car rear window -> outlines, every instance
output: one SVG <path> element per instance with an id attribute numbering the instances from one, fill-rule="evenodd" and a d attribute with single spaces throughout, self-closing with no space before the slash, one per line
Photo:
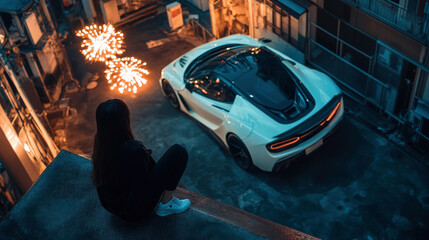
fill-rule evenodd
<path id="1" fill-rule="evenodd" d="M 251 47 L 247 46 L 234 49 L 235 54 L 231 56 L 216 68 L 216 71 L 230 81 L 249 97 L 258 103 L 270 108 L 277 110 L 283 110 L 290 107 L 294 101 L 297 89 L 296 85 L 289 72 L 285 68 L 279 57 L 264 47 Z"/>

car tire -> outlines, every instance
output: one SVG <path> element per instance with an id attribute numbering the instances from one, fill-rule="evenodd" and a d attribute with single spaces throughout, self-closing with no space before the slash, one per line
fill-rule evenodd
<path id="1" fill-rule="evenodd" d="M 180 109 L 180 106 L 179 101 L 172 87 L 168 82 L 167 80 L 163 79 L 162 82 L 162 90 L 165 96 L 168 100 L 171 106 L 176 109 Z"/>
<path id="2" fill-rule="evenodd" d="M 253 161 L 249 152 L 244 144 L 236 135 L 232 134 L 230 134 L 227 139 L 229 150 L 231 154 L 238 166 L 247 171 L 251 171 L 251 170 L 255 169 L 255 167 L 253 163 Z"/>

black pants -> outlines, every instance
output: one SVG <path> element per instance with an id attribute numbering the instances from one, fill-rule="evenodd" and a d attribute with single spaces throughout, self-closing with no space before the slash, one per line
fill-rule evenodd
<path id="1" fill-rule="evenodd" d="M 188 157 L 186 149 L 179 145 L 175 144 L 168 149 L 162 156 L 155 165 L 151 171 L 148 183 L 144 189 L 143 196 L 144 194 L 144 203 L 142 204 L 143 208 L 142 211 L 144 215 L 150 215 L 157 205 L 164 191 L 171 191 L 175 190 L 184 172 L 187 165 Z"/>

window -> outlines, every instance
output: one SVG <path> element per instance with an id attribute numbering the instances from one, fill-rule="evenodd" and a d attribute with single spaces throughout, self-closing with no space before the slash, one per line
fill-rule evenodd
<path id="1" fill-rule="evenodd" d="M 31 78 L 35 77 L 27 59 L 26 55 L 22 54 L 21 53 L 21 57 L 23 61 L 24 68 L 30 78 Z"/>
<path id="2" fill-rule="evenodd" d="M 33 57 L 41 74 L 45 74 L 44 73 L 43 69 L 41 65 L 38 57 L 37 54 L 34 54 Z"/>
<path id="3" fill-rule="evenodd" d="M 266 9 L 266 13 L 267 27 L 268 29 L 272 30 L 273 28 L 272 29 L 273 23 L 273 11 L 272 7 L 267 5 Z"/>
<path id="4" fill-rule="evenodd" d="M 298 34 L 299 26 L 298 28 L 299 20 L 292 16 L 290 16 L 290 33 L 292 40 L 295 40 L 293 41 L 298 42 Z"/>
<path id="5" fill-rule="evenodd" d="M 4 84 L 0 84 L 0 104 L 3 109 L 8 117 L 14 128 L 17 134 L 18 133 L 19 133 L 22 127 L 22 122 L 14 108 L 11 101 L 10 100 L 6 90 Z"/>
<path id="6" fill-rule="evenodd" d="M 13 18 L 11 14 L 5 12 L 1 12 L 3 13 L 0 13 L 0 16 L 3 21 L 4 25 L 9 32 L 9 29 L 13 23 Z"/>
<path id="7" fill-rule="evenodd" d="M 5 91 L 2 85 L 0 88 L 0 104 L 5 112 L 10 117 L 11 114 L 10 114 L 13 109 L 11 102 L 9 100 L 8 96 L 7 96 Z M 12 117 L 11 121 L 13 119 Z"/>
<path id="8" fill-rule="evenodd" d="M 427 103 L 429 104 L 429 72 L 422 70 L 419 84 L 420 85 L 417 89 L 417 91 L 416 96 L 417 96 Z"/>
<path id="9" fill-rule="evenodd" d="M 40 28 L 40 24 L 38 18 L 38 16 L 36 16 L 36 12 L 32 12 L 32 13 L 24 18 L 24 22 L 33 44 L 36 45 L 40 39 L 43 35 L 42 29 Z"/>
<path id="10" fill-rule="evenodd" d="M 274 32 L 279 35 L 281 35 L 281 16 L 280 12 L 274 11 Z"/>
<path id="11" fill-rule="evenodd" d="M 267 0 L 269 1 L 265 1 L 266 7 L 266 28 L 270 30 L 288 42 L 297 47 L 300 51 L 304 51 L 305 45 L 306 30 L 307 20 L 307 13 L 305 8 L 299 7 L 302 8 L 298 10 L 294 10 L 284 6 L 284 4 L 276 3 L 271 0 Z"/>
<path id="12" fill-rule="evenodd" d="M 286 40 L 288 40 L 289 32 L 289 14 L 286 13 L 283 17 L 282 15 L 282 32 L 285 39 L 286 37 Z"/>
<path id="13" fill-rule="evenodd" d="M 193 87 L 193 91 L 197 93 L 217 101 L 228 102 L 233 102 L 235 96 L 232 90 L 219 78 L 210 73 L 202 75 L 195 80 L 190 81 Z"/>

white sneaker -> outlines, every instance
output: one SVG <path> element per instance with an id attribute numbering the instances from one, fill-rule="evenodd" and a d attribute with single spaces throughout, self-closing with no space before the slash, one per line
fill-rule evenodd
<path id="1" fill-rule="evenodd" d="M 165 216 L 170 215 L 176 213 L 176 214 L 181 213 L 187 210 L 189 207 L 191 203 L 189 199 L 185 199 L 181 200 L 175 197 L 173 197 L 170 201 L 164 204 L 160 202 L 159 203 L 155 213 L 159 216 Z"/>

